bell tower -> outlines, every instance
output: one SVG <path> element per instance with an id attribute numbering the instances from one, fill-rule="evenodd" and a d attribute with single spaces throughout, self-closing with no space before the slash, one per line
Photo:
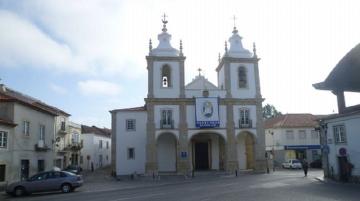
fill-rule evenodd
<path id="1" fill-rule="evenodd" d="M 150 38 L 149 47 L 149 55 L 145 58 L 147 59 L 148 79 L 148 98 L 185 98 L 184 68 L 184 64 L 185 58 L 182 52 L 182 41 L 180 41 L 180 50 L 173 48 L 170 42 L 171 40 L 171 35 L 167 32 L 167 28 L 166 26 L 168 22 L 166 19 L 167 16 L 164 14 L 162 21 L 163 25 L 162 32 L 158 36 L 159 43 L 156 48 L 152 49 L 152 43 Z"/>

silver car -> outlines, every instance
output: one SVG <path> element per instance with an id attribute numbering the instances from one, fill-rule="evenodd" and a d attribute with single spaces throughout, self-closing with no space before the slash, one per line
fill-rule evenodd
<path id="1" fill-rule="evenodd" d="M 62 192 L 67 193 L 72 191 L 81 186 L 82 186 L 83 182 L 82 176 L 73 174 L 69 172 L 63 171 L 50 171 L 46 172 L 39 173 L 24 181 L 20 181 L 18 182 L 12 183 L 6 187 L 6 193 L 16 196 L 38 192 L 53 191 L 61 190 Z"/>

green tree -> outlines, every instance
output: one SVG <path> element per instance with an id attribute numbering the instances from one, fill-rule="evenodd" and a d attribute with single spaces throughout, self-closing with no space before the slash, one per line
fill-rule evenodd
<path id="1" fill-rule="evenodd" d="M 270 118 L 278 116 L 282 114 L 282 113 L 275 108 L 276 107 L 270 104 L 266 104 L 263 108 L 263 118 L 267 119 Z"/>

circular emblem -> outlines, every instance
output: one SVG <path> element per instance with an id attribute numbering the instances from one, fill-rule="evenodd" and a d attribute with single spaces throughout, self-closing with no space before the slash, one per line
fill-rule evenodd
<path id="1" fill-rule="evenodd" d="M 210 118 L 212 116 L 213 112 L 213 107 L 211 102 L 207 101 L 203 103 L 202 112 L 202 113 L 205 117 Z"/>
<path id="2" fill-rule="evenodd" d="M 339 149 L 339 154 L 342 156 L 346 156 L 347 155 L 347 151 L 345 147 L 344 149 L 343 147 Z"/>

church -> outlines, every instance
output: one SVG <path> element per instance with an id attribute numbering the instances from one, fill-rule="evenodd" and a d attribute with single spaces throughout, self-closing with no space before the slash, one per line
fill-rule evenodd
<path id="1" fill-rule="evenodd" d="M 265 138 L 262 114 L 262 103 L 263 99 L 261 95 L 258 63 L 260 59 L 257 56 L 254 44 L 253 53 L 242 46 L 242 39 L 235 26 L 229 39 L 229 49 L 225 41 L 225 52 L 219 60 L 216 70 L 218 79 L 216 84 L 210 83 L 200 72 L 190 83 L 185 84 L 185 58 L 181 40 L 179 50 L 171 46 L 171 37 L 166 26 L 168 22 L 164 17 L 162 31 L 158 36 L 159 45 L 154 49 L 150 39 L 149 48 L 149 53 L 146 57 L 148 76 L 148 92 L 144 106 L 132 108 L 115 109 L 110 111 L 112 118 L 112 163 L 114 173 L 118 176 L 135 174 L 155 175 L 164 173 L 169 174 L 187 174 L 192 171 L 201 171 L 212 170 L 232 173 L 243 170 L 249 170 L 263 172 L 267 166 L 267 162 L 265 154 Z"/>

